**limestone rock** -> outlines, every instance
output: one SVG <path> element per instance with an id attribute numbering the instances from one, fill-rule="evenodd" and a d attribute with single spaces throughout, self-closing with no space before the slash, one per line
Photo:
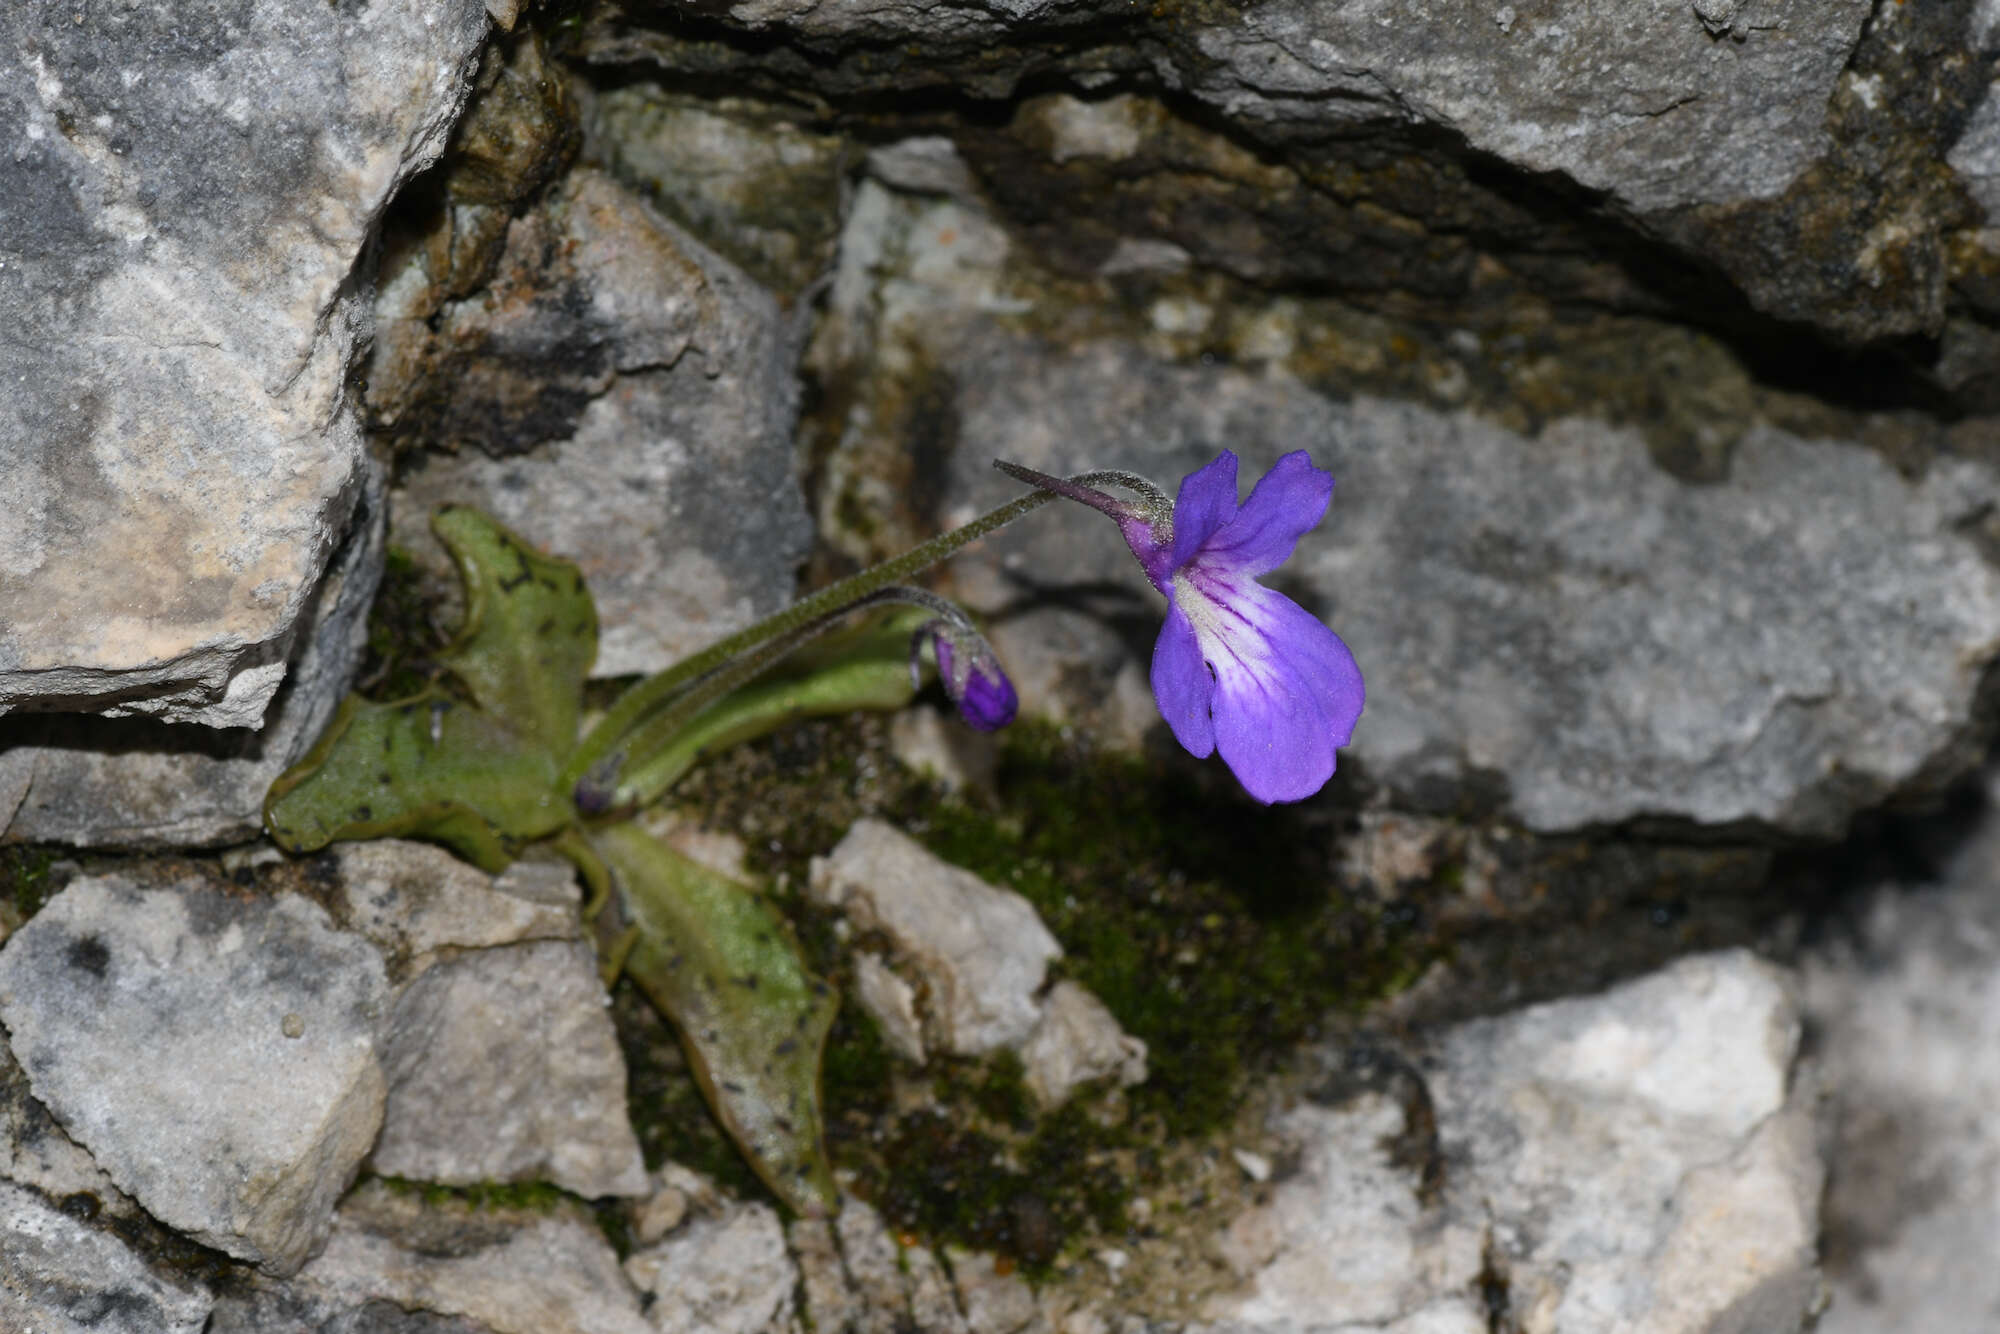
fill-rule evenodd
<path id="1" fill-rule="evenodd" d="M 0 707 L 134 714 L 221 727 L 256 727 L 285 675 L 319 578 L 360 496 L 362 446 L 346 380 L 367 317 L 351 278 L 375 222 L 390 194 L 442 150 L 488 21 L 480 0 L 393 0 L 354 9 L 252 0 L 218 11 L 155 3 L 97 11 L 12 7 L 0 22 L 0 125 L 13 149 L 3 169 L 6 225 L 0 227 L 0 309 L 10 333 L 0 349 L 0 433 L 11 453 L 0 495 Z"/>
<path id="2" fill-rule="evenodd" d="M 24 841 L 141 849 L 218 845 L 253 837 L 260 831 L 262 802 L 271 783 L 315 742 L 350 685 L 366 637 L 367 614 L 383 569 L 387 487 L 381 469 L 369 463 L 362 474 L 360 501 L 306 608 L 284 679 L 258 727 L 194 728 L 143 718 L 110 720 L 70 715 L 15 714 L 0 721 L 0 766 L 26 781 L 11 809 L 0 783 L 0 832 Z"/>
<path id="3" fill-rule="evenodd" d="M 1753 821 L 1793 833 L 1835 833 L 1858 810 L 1968 768 L 1977 757 L 1973 699 L 2000 647 L 2000 581 L 1963 528 L 2000 487 L 1991 469 L 1945 459 L 1914 483 L 1859 446 L 1755 427 L 1744 437 L 1727 481 L 1693 487 L 1657 469 L 1637 434 L 1584 420 L 1558 421 L 1533 440 L 1473 418 L 1361 397 L 1338 405 L 1281 376 L 1163 364 L 1123 344 L 1098 344 L 1067 355 L 1001 336 L 965 336 L 956 355 L 984 369 L 963 382 L 957 408 L 963 437 L 980 443 L 956 462 L 949 517 L 960 520 L 1018 490 L 986 465 L 996 455 L 1052 472 L 1127 467 L 1169 487 L 1228 445 L 1240 455 L 1245 488 L 1282 453 L 1303 447 L 1338 480 L 1329 516 L 1273 580 L 1326 619 L 1353 649 L 1369 684 L 1369 703 L 1344 758 L 1419 806 L 1496 783 L 1519 820 L 1544 833 L 1649 816 L 1720 825 Z M 1046 510 L 992 538 L 954 566 L 967 601 L 999 614 L 1021 599 L 1022 587 L 1075 585 L 1078 604 L 1106 617 L 1159 617 L 1162 607 L 1110 523 Z M 1046 707 L 1024 690 L 1025 710 Z"/>
<path id="4" fill-rule="evenodd" d="M 889 825 L 869 819 L 858 821 L 829 856 L 814 863 L 811 892 L 818 901 L 842 909 L 859 928 L 883 930 L 925 980 L 940 1044 L 958 1055 L 978 1055 L 1025 1042 L 1042 1015 L 1037 998 L 1048 962 L 1062 951 L 1027 901 L 941 860 Z"/>
<path id="5" fill-rule="evenodd" d="M 1805 1009 L 1826 1074 L 1829 1175 L 1822 1245 L 1834 1299 L 1818 1328 L 1828 1334 L 1864 1334 L 1875 1330 L 1977 1328 L 2000 1301 L 2000 1276 L 1991 1264 L 2000 1233 L 1992 1202 L 2000 1188 L 2000 1148 L 1989 1111 L 2000 1091 L 2000 952 L 2000 822 L 1993 817 L 1994 774 L 1988 771 L 1986 811 L 1931 884 L 1890 878 L 1862 892 L 1803 961 Z"/>
<path id="6" fill-rule="evenodd" d="M 30 1334 L 204 1334 L 212 1300 L 206 1291 L 156 1273 L 116 1237 L 78 1221 L 31 1191 L 0 1181 L 0 1327 Z"/>
<path id="7" fill-rule="evenodd" d="M 388 324 L 415 325 L 423 341 L 381 372 L 453 397 L 437 412 L 460 425 L 477 449 L 431 457 L 405 479 L 394 497 L 392 537 L 439 577 L 450 567 L 424 526 L 433 507 L 446 503 L 476 504 L 546 549 L 581 563 L 604 626 L 595 673 L 608 676 L 658 670 L 788 602 L 811 537 L 793 472 L 791 431 L 797 403 L 791 349 L 773 299 L 738 270 L 677 229 L 637 196 L 600 173 L 579 169 L 545 210 L 516 221 L 494 290 L 444 307 L 433 335 L 427 322 L 385 313 Z"/>
<path id="8" fill-rule="evenodd" d="M 26 1075 L 8 1047 L 0 1044 L 0 1178 L 28 1187 L 55 1201 L 77 1194 L 90 1195 L 113 1214 L 125 1214 L 136 1209 L 81 1147 L 77 1145 L 33 1095 Z"/>
<path id="9" fill-rule="evenodd" d="M 327 854 L 338 868 L 341 925 L 364 936 L 384 951 L 398 971 L 413 976 L 436 961 L 440 951 L 481 949 L 530 941 L 575 939 L 580 891 L 567 864 L 517 862 L 497 877 L 487 875 L 435 845 L 395 838 L 335 844 Z"/>
<path id="10" fill-rule="evenodd" d="M 431 968 L 400 996 L 383 1039 L 383 1065 L 389 1086 L 380 1137 L 369 1161 L 383 1175 L 460 1185 L 491 1181 L 546 1180 L 585 1197 L 646 1194 L 649 1184 L 626 1104 L 626 1073 L 590 945 L 573 941 L 539 941 L 477 950 Z"/>
<path id="11" fill-rule="evenodd" d="M 293 895 L 243 898 L 232 886 L 192 877 L 150 888 L 123 876 L 75 880 L 8 941 L 0 956 L 0 1016 L 36 1095 L 114 1181 L 163 1223 L 277 1274 L 295 1270 L 326 1235 L 333 1209 L 380 1126 L 385 1083 L 375 1055 L 375 1034 L 387 997 L 382 960 L 363 939 L 331 930 L 323 910 Z"/>
<path id="12" fill-rule="evenodd" d="M 1258 1331 L 1303 1328 L 1474 1331 L 1486 1328 L 1481 1272 L 1497 1275 L 1510 1316 L 1523 1330 L 1628 1329 L 1650 1334 L 1801 1330 L 1815 1310 L 1817 1213 L 1822 1176 L 1813 1127 L 1817 1082 L 1793 1075 L 1800 1019 L 1789 976 L 1741 952 L 1695 957 L 1599 996 L 1563 1001 L 1461 1026 L 1445 1035 L 1426 1074 L 1436 1142 L 1418 1145 L 1442 1173 L 1435 1203 L 1420 1194 L 1422 1175 L 1388 1145 L 1409 1142 L 1412 1104 L 1371 1091 L 1333 1107 L 1304 1103 L 1281 1115 L 1278 1128 L 1298 1147 L 1298 1169 L 1225 1232 L 1220 1249 L 1247 1282 L 1244 1291 L 1215 1301 L 1209 1314 L 1229 1330 Z"/>
<path id="13" fill-rule="evenodd" d="M 799 1327 L 793 1308 L 793 1291 L 799 1278 L 785 1245 L 785 1235 L 775 1212 L 766 1204 L 728 1204 L 718 1216 L 695 1219 L 654 1247 L 633 1253 L 624 1264 L 631 1281 L 655 1298 L 648 1312 L 651 1328 L 663 1334 L 797 1334 Z"/>
<path id="14" fill-rule="evenodd" d="M 1067 979 L 1057 982 L 1043 1003 L 1041 1017 L 1020 1049 L 1027 1087 L 1045 1109 L 1060 1106 L 1078 1086 L 1096 1079 L 1111 1079 L 1123 1087 L 1143 1083 L 1147 1072 L 1147 1047 L 1144 1041 L 1126 1034 L 1104 1004 L 1079 984 Z"/>
<path id="15" fill-rule="evenodd" d="M 564 1206 L 548 1213 L 500 1209 L 475 1211 L 452 1205 L 431 1206 L 368 1184 L 344 1201 L 324 1251 L 292 1279 L 219 1304 L 213 1334 L 270 1334 L 382 1328 L 397 1334 L 648 1334 L 649 1326 L 607 1240 L 579 1209 Z"/>

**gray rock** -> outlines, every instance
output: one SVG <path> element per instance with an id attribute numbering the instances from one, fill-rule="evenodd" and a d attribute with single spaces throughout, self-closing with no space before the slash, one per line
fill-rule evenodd
<path id="1" fill-rule="evenodd" d="M 73 1218 L 31 1191 L 0 1181 L 0 1327 L 28 1334 L 203 1334 L 213 1301 L 206 1291 L 156 1273 L 122 1242 Z"/>
<path id="2" fill-rule="evenodd" d="M 340 922 L 346 928 L 359 933 L 381 948 L 401 979 L 417 975 L 436 962 L 441 952 L 482 949 L 531 941 L 566 941 L 579 935 L 580 890 L 567 864 L 518 862 L 494 878 L 434 845 L 404 840 L 382 839 L 336 844 L 329 852 L 338 868 Z"/>
<path id="3" fill-rule="evenodd" d="M 1040 1019 L 1020 1049 L 1026 1086 L 1045 1110 L 1059 1107 L 1080 1085 L 1104 1078 L 1124 1087 L 1143 1083 L 1147 1075 L 1147 1044 L 1127 1034 L 1102 1002 L 1076 982 L 1066 979 L 1056 982 L 1043 1002 Z"/>
<path id="4" fill-rule="evenodd" d="M 365 940 L 331 930 L 323 909 L 291 894 L 247 898 L 227 884 L 192 877 L 154 887 L 112 875 L 74 881 L 8 941 L 0 956 L 0 1015 L 36 1095 L 117 1184 L 167 1225 L 276 1274 L 295 1270 L 326 1235 L 333 1207 L 380 1128 L 385 1083 L 375 1055 L 375 1035 L 387 997 L 382 961 Z"/>
<path id="5" fill-rule="evenodd" d="M 2000 582 L 1962 527 L 2000 488 L 1986 467 L 1941 459 L 1921 481 L 1909 482 L 1867 449 L 1752 427 L 1724 483 L 1692 487 L 1657 469 L 1637 434 L 1582 420 L 1558 421 L 1533 440 L 1474 419 L 1364 398 L 1338 405 L 1279 375 L 1166 365 L 1118 343 L 1063 354 L 1001 335 L 965 336 L 952 363 L 982 370 L 962 380 L 956 406 L 961 437 L 979 444 L 955 460 L 947 518 L 956 522 L 1018 491 L 985 465 L 995 455 L 1053 472 L 1123 466 L 1171 487 L 1227 444 L 1242 457 L 1245 489 L 1282 452 L 1303 447 L 1339 481 L 1328 519 L 1272 581 L 1324 616 L 1357 654 L 1370 695 L 1347 758 L 1419 805 L 1484 784 L 1504 789 L 1513 815 L 1540 832 L 1653 816 L 1716 825 L 1753 821 L 1795 833 L 1831 834 L 1857 811 L 1907 789 L 1928 787 L 1976 761 L 1975 690 L 2000 647 Z M 960 591 L 1001 626 L 1041 588 L 1074 589 L 1065 614 L 1092 609 L 1122 631 L 1135 664 L 1149 655 L 1160 604 L 1110 524 L 1075 510 L 1035 514 L 954 563 Z M 1025 710 L 1048 707 L 1024 691 Z"/>
<path id="6" fill-rule="evenodd" d="M 842 910 L 861 930 L 883 930 L 924 980 L 939 1045 L 958 1055 L 978 1055 L 1025 1042 L 1041 1017 L 1040 992 L 1048 962 L 1062 951 L 1028 902 L 936 857 L 910 838 L 878 820 L 858 820 L 827 858 L 814 860 L 810 891 L 815 900 Z"/>
<path id="7" fill-rule="evenodd" d="M 1827 99 L 1871 12 L 1867 0 L 1843 0 L 1806 11 L 1765 1 L 1722 12 L 1682 3 L 1610 8 L 1578 0 L 1528 7 L 1400 4 L 1390 0 L 1332 6 L 1285 0 L 1175 19 L 1160 29 L 1118 6 L 1062 0 L 941 7 L 869 0 L 737 0 L 722 7 L 724 22 L 765 35 L 785 53 L 811 52 L 786 73 L 836 94 L 957 78 L 987 97 L 1010 97 L 1024 76 L 1066 66 L 1084 80 L 1122 73 L 1196 98 L 1215 114 L 1255 134 L 1276 138 L 1414 126 L 1447 133 L 1528 173 L 1559 173 L 1638 212 L 1768 197 L 1781 192 L 1824 148 Z M 670 64 L 704 58 L 614 22 L 593 43 L 602 60 L 653 56 Z M 1065 31 L 1082 24 L 1116 25 L 1117 37 L 1082 37 Z M 1732 34 L 1717 41 L 1718 21 Z"/>
<path id="8" fill-rule="evenodd" d="M 365 1185 L 343 1202 L 324 1251 L 263 1306 L 315 1314 L 342 1333 L 379 1329 L 392 1334 L 647 1334 L 650 1328 L 608 1242 L 581 1210 L 567 1205 L 543 1214 L 517 1210 L 474 1211 L 452 1205 L 428 1206 L 412 1195 L 396 1195 L 376 1185 Z M 259 1310 L 233 1312 L 228 1330 L 262 1334 L 272 1326 L 247 1323 Z M 431 1318 L 409 1323 L 363 1323 L 388 1316 L 390 1307 Z M 330 1325 L 311 1324 L 314 1334 Z"/>
<path id="9" fill-rule="evenodd" d="M 343 8 L 248 0 L 224 9 L 193 11 L 162 3 L 93 11 L 14 7 L 0 22 L 0 122 L 13 149 L 1 169 L 0 304 L 10 335 L 0 347 L 0 433 L 13 451 L 0 491 L 0 598 L 11 610 L 0 636 L 0 709 L 85 710 L 229 727 L 258 726 L 284 675 L 318 581 L 360 494 L 363 456 L 346 378 L 367 319 L 353 271 L 386 200 L 443 148 L 488 21 L 479 0 Z"/>
<path id="10" fill-rule="evenodd" d="M 1210 1314 L 1225 1330 L 1382 1329 L 1471 1333 L 1487 1327 L 1481 1283 L 1496 1283 L 1520 1329 L 1626 1329 L 1654 1334 L 1802 1330 L 1816 1307 L 1817 1210 L 1822 1174 L 1814 1139 L 1815 1080 L 1794 1076 L 1800 1019 L 1789 976 L 1741 952 L 1695 957 L 1597 997 L 1563 1001 L 1465 1025 L 1444 1036 L 1427 1076 L 1441 1188 L 1430 1203 L 1409 1163 L 1388 1146 L 1411 1135 L 1411 1104 L 1372 1091 L 1333 1107 L 1304 1102 L 1279 1116 L 1279 1131 L 1298 1148 L 1298 1169 L 1225 1231 L 1220 1250 L 1247 1282 L 1243 1291 L 1213 1301 Z"/>
<path id="11" fill-rule="evenodd" d="M 584 102 L 588 151 L 618 177 L 640 189 L 668 215 L 790 302 L 828 267 L 838 227 L 842 177 L 851 149 L 843 138 L 806 131 L 793 117 L 732 99 L 706 99 L 673 94 L 652 83 L 626 83 L 600 92 Z"/>
<path id="12" fill-rule="evenodd" d="M 716 1216 L 695 1219 L 657 1245 L 634 1253 L 625 1262 L 625 1271 L 635 1285 L 655 1298 L 647 1312 L 652 1328 L 662 1334 L 798 1334 L 793 1295 L 799 1276 L 786 1248 L 785 1235 L 775 1211 L 766 1205 L 731 1203 Z"/>
<path id="13" fill-rule="evenodd" d="M 1319 127 L 1351 123 L 1416 122 L 1452 133 L 1527 172 L 1558 172 L 1639 212 L 1775 196 L 1825 148 L 1825 104 L 1870 11 L 1866 0 L 1848 0 L 1780 14 L 1764 10 L 1738 19 L 1745 39 L 1717 42 L 1691 5 L 1607 7 L 1580 0 L 1527 7 L 1413 6 L 1382 0 L 1333 7 L 1285 0 L 1243 10 L 1236 21 L 1202 28 L 1191 43 L 1207 63 L 1187 62 L 1188 89 L 1233 121 Z"/>
<path id="14" fill-rule="evenodd" d="M 369 1162 L 383 1175 L 453 1184 L 544 1179 L 586 1197 L 647 1194 L 647 1176 L 626 1106 L 626 1073 L 591 947 L 583 942 L 540 941 L 474 951 L 429 969 L 402 994 L 384 1036 L 382 1061 L 389 1087 L 380 1136 Z"/>
<path id="15" fill-rule="evenodd" d="M 1802 961 L 1805 1003 L 1828 1093 L 1829 1180 L 1823 1245 L 1834 1301 L 1818 1328 L 1826 1334 L 1866 1334 L 1870 1331 L 1979 1328 L 2000 1304 L 2000 1278 L 1991 1262 L 2000 1234 L 1992 1203 L 2000 1189 L 2000 1144 L 1989 1111 L 2000 1087 L 2000 981 L 2000 824 L 1990 810 L 1995 778 L 1988 772 L 1989 809 L 1933 885 L 1885 883 L 1859 896 L 1854 912 Z"/>
<path id="16" fill-rule="evenodd" d="M 430 457 L 394 494 L 392 538 L 440 578 L 450 565 L 424 528 L 431 508 L 446 503 L 477 504 L 545 549 L 581 563 L 603 622 L 597 675 L 655 671 L 785 604 L 811 537 L 793 471 L 791 437 L 797 394 L 790 346 L 774 301 L 736 268 L 687 237 L 637 196 L 601 174 L 582 169 L 571 176 L 547 211 L 516 221 L 494 290 L 444 309 L 437 334 L 426 331 L 379 374 L 454 395 L 448 413 L 482 449 Z"/>
<path id="17" fill-rule="evenodd" d="M 888 1231 L 879 1214 L 863 1201 L 847 1198 L 833 1224 L 857 1308 L 852 1327 L 856 1334 L 893 1334 L 902 1329 L 915 1328 L 945 1334 L 966 1334 L 966 1323 L 950 1283 L 933 1251 L 921 1245 L 904 1247 Z"/>
<path id="18" fill-rule="evenodd" d="M 27 1077 L 9 1048 L 0 1044 L 0 1178 L 30 1188 L 56 1201 L 79 1194 L 95 1198 L 100 1208 L 122 1216 L 137 1210 L 81 1147 L 77 1145 L 33 1095 Z"/>
<path id="19" fill-rule="evenodd" d="M 15 839 L 96 847 L 154 848 L 215 846 L 254 837 L 260 831 L 262 801 L 272 782 L 315 742 L 351 683 L 366 637 L 368 611 L 382 573 L 387 520 L 384 470 L 370 462 L 362 473 L 362 498 L 311 599 L 287 675 L 258 727 L 196 728 L 137 718 L 111 720 L 71 716 L 19 714 L 0 720 L 0 769 L 27 780 L 11 810 L 0 789 L 0 831 Z"/>

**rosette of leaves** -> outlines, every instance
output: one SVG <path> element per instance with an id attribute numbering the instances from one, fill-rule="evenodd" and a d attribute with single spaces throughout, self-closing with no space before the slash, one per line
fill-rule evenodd
<path id="1" fill-rule="evenodd" d="M 574 862 L 591 891 L 584 918 L 607 944 L 608 976 L 621 965 L 677 1029 L 699 1083 L 720 1121 L 773 1192 L 801 1214 L 817 1214 L 834 1199 L 822 1128 L 819 1069 L 836 1002 L 831 988 L 806 970 L 789 925 L 753 887 L 693 862 L 642 829 L 634 818 L 702 757 L 806 715 L 903 706 L 911 697 L 908 614 L 801 649 L 805 635 L 737 637 L 635 686 L 585 733 L 583 687 L 597 650 L 598 623 L 592 599 L 575 563 L 545 555 L 476 509 L 446 506 L 431 522 L 455 562 L 466 592 L 463 624 L 441 659 L 449 678 L 412 698 L 380 704 L 350 696 L 313 749 L 273 784 L 263 812 L 270 835 L 287 851 L 308 853 L 336 840 L 404 836 L 439 841 L 476 866 L 496 873 L 531 849 L 546 848 Z"/>

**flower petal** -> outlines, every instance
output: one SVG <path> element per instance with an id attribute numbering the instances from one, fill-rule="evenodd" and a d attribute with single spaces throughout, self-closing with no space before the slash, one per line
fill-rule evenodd
<path id="1" fill-rule="evenodd" d="M 1214 461 L 1185 477 L 1180 485 L 1173 508 L 1173 539 L 1171 569 L 1177 570 L 1188 562 L 1199 548 L 1237 515 L 1237 479 L 1238 461 L 1233 452 L 1225 449 Z"/>
<path id="2" fill-rule="evenodd" d="M 1175 578 L 1176 606 L 1185 605 L 1203 658 L 1215 673 L 1211 710 L 1215 746 L 1249 794 L 1264 803 L 1298 800 L 1317 792 L 1334 773 L 1337 748 L 1348 741 L 1364 705 L 1365 690 L 1357 664 L 1340 638 L 1292 600 L 1249 579 L 1233 580 L 1204 571 Z"/>
<path id="3" fill-rule="evenodd" d="M 1334 483 L 1331 473 L 1314 466 L 1303 449 L 1283 456 L 1259 481 L 1232 521 L 1220 528 L 1205 542 L 1198 557 L 1203 563 L 1220 562 L 1241 573 L 1255 575 L 1275 569 L 1289 558 L 1299 539 L 1319 523 L 1329 505 Z M 1179 552 L 1178 516 L 1175 553 Z"/>
<path id="4" fill-rule="evenodd" d="M 1194 756 L 1204 759 L 1216 749 L 1210 709 L 1216 682 L 1204 660 L 1193 625 L 1177 603 L 1170 601 L 1166 620 L 1157 640 L 1152 661 L 1151 678 L 1157 705 L 1177 740 Z"/>

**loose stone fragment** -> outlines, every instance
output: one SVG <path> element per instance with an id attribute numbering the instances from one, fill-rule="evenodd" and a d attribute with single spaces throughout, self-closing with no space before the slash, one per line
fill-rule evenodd
<path id="1" fill-rule="evenodd" d="M 333 1208 L 380 1127 L 385 1083 L 375 1055 L 375 1031 L 388 995 L 382 961 L 365 940 L 333 930 L 321 908 L 293 895 L 248 896 L 221 882 L 190 878 L 153 888 L 112 876 L 76 880 L 0 949 L 0 1015 L 36 1095 L 119 1186 L 167 1225 L 276 1274 L 294 1271 L 327 1233 Z M 303 1037 L 288 1040 L 281 1027 L 288 1012 L 304 1018 Z"/>
<path id="2" fill-rule="evenodd" d="M 1147 1071 L 1147 1048 L 1144 1042 L 1125 1033 L 1105 1005 L 1079 984 L 1065 978 L 1050 989 L 1038 1023 L 1021 1048 L 1027 1086 L 1045 1110 L 1060 1106 L 1080 1084 L 1109 1077 L 1124 1087 L 1144 1082 Z"/>
<path id="3" fill-rule="evenodd" d="M 829 856 L 814 862 L 810 891 L 818 901 L 844 910 L 860 928 L 884 930 L 926 980 L 942 1046 L 958 1055 L 977 1055 L 1024 1042 L 1041 1016 L 1037 997 L 1048 962 L 1062 952 L 1028 902 L 936 857 L 907 836 L 878 820 L 859 820 Z"/>
<path id="4" fill-rule="evenodd" d="M 382 1063 L 389 1084 L 381 1134 L 369 1161 L 383 1175 L 451 1184 L 545 1180 L 583 1196 L 642 1195 L 649 1186 L 627 1108 L 626 1070 L 605 1003 L 594 950 L 579 941 L 539 941 L 470 952 L 431 968 L 401 995 L 384 1035 Z"/>
<path id="5" fill-rule="evenodd" d="M 663 1334 L 781 1334 L 799 1329 L 792 1302 L 798 1274 L 787 1251 L 784 1234 L 774 1210 L 762 1204 L 730 1204 L 718 1216 L 696 1219 L 660 1244 L 633 1254 L 625 1261 L 625 1271 L 634 1283 L 655 1297 L 647 1313 L 653 1329 Z"/>

